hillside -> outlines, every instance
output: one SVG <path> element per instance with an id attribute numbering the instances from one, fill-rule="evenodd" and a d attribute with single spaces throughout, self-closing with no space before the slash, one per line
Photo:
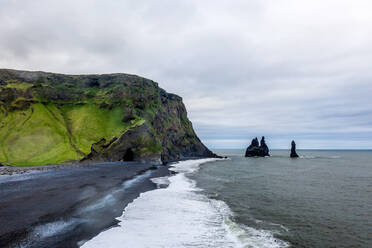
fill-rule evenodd
<path id="1" fill-rule="evenodd" d="M 123 74 L 88 75 L 68 75 L 40 72 L 34 72 L 0 69 L 0 164 L 25 166 L 52 164 L 73 161 L 142 161 L 163 162 L 191 157 L 211 157 L 216 156 L 204 146 L 195 133 L 191 123 L 188 119 L 186 110 L 181 97 L 171 94 L 158 87 L 157 83 L 147 79 L 133 75 Z"/>

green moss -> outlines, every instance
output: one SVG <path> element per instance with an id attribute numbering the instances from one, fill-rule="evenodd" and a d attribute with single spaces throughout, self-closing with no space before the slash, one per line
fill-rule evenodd
<path id="1" fill-rule="evenodd" d="M 142 146 L 140 149 L 140 154 L 143 156 L 145 156 L 156 153 L 160 153 L 162 150 L 162 145 L 158 142 L 155 140 L 150 139 L 146 138 L 140 138 L 136 140 L 136 145 L 141 146 Z"/>
<path id="2" fill-rule="evenodd" d="M 73 105 L 62 107 L 66 117 L 73 137 L 73 141 L 76 145 L 83 153 L 87 154 L 90 152 L 92 144 L 97 142 L 103 138 L 109 140 L 120 135 L 123 132 L 130 128 L 131 124 L 122 122 L 123 114 L 121 108 L 117 107 L 111 110 L 99 108 L 99 106 L 91 104 L 79 106 Z"/>
<path id="3" fill-rule="evenodd" d="M 29 166 L 34 165 L 49 164 L 81 159 L 90 152 L 92 144 L 96 143 L 103 138 L 110 140 L 115 137 L 118 137 L 132 127 L 144 124 L 144 119 L 134 120 L 128 123 L 122 123 L 123 114 L 121 108 L 117 107 L 113 109 L 103 109 L 98 106 L 93 104 L 79 105 L 66 105 L 59 107 L 53 104 L 46 105 L 39 103 L 33 105 L 25 111 L 16 110 L 11 112 L 6 116 L 4 111 L 0 111 L 0 162 L 11 165 Z"/>
<path id="4" fill-rule="evenodd" d="M 67 131 L 60 116 L 51 114 L 54 110 L 57 114 L 59 112 L 54 107 L 50 106 L 51 111 L 45 106 L 41 104 L 35 104 L 26 111 L 14 111 L 9 113 L 7 117 L 3 118 L 2 123 L 4 123 L 0 130 L 0 161 L 8 164 L 25 165 L 36 165 L 56 163 L 71 160 L 75 160 L 79 158 L 78 154 L 71 147 L 69 143 Z"/>
<path id="5" fill-rule="evenodd" d="M 158 143 L 154 141 L 153 141 L 149 143 L 144 147 L 151 153 L 158 153 L 162 151 L 162 147 L 161 144 Z"/>
<path id="6" fill-rule="evenodd" d="M 32 84 L 18 81 L 16 80 L 9 80 L 5 82 L 7 83 L 6 87 L 9 88 L 13 88 L 23 90 L 27 90 L 30 86 L 31 88 Z"/>

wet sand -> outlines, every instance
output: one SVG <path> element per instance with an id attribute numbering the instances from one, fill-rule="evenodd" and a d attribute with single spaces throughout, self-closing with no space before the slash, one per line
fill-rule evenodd
<path id="1" fill-rule="evenodd" d="M 0 247 L 77 247 L 96 235 L 100 232 L 117 224 L 115 217 L 121 216 L 124 207 L 141 193 L 156 188 L 155 184 L 151 182 L 150 178 L 169 175 L 168 166 L 155 167 L 150 164 L 122 163 L 101 163 L 92 165 L 87 165 L 80 167 L 69 167 L 50 169 L 44 171 L 36 170 L 22 174 L 0 175 Z"/>

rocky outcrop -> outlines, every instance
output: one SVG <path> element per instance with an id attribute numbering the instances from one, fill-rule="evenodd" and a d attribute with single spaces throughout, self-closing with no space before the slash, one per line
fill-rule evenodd
<path id="1" fill-rule="evenodd" d="M 260 147 L 262 151 L 262 155 L 265 156 L 269 156 L 269 149 L 265 142 L 265 140 L 264 136 L 261 138 Z"/>
<path id="2" fill-rule="evenodd" d="M 264 136 L 261 139 L 260 145 L 257 138 L 257 137 L 252 140 L 251 144 L 246 150 L 245 157 L 261 157 L 270 156 L 269 153 L 269 149 L 267 145 L 266 144 Z"/>
<path id="3" fill-rule="evenodd" d="M 297 153 L 296 152 L 296 144 L 294 140 L 292 140 L 291 145 L 291 151 L 290 156 L 291 158 L 295 158 L 299 157 Z"/>
<path id="4" fill-rule="evenodd" d="M 258 137 L 254 138 L 251 142 L 251 144 L 246 150 L 245 157 L 250 157 L 259 156 L 260 152 L 259 146 L 259 142 L 257 138 Z"/>
<path id="5" fill-rule="evenodd" d="M 159 87 L 156 82 L 135 75 L 123 74 L 81 75 L 69 75 L 41 72 L 35 72 L 0 69 L 0 152 L 0 163 L 7 165 L 36 165 L 61 163 L 71 161 L 148 161 L 159 163 L 189 158 L 204 157 L 217 157 L 199 139 L 193 129 L 192 124 L 187 117 L 187 113 L 181 97 L 167 92 Z M 29 141 L 38 141 L 38 146 L 30 146 Z"/>

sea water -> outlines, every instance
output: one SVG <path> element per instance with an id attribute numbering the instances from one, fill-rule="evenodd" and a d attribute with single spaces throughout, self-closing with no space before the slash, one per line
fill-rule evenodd
<path id="1" fill-rule="evenodd" d="M 217 153 L 229 156 L 229 159 L 207 159 L 183 161 L 173 165 L 172 170 L 178 173 L 172 176 L 153 179 L 155 183 L 159 185 L 158 189 L 143 193 L 125 208 L 117 226 L 101 233 L 91 240 L 86 242 L 82 247 L 209 247 L 355 247 L 372 247 L 372 152 L 364 151 L 299 151 L 300 159 L 290 159 L 287 151 L 272 151 L 272 156 L 264 158 L 244 158 L 242 150 L 224 150 Z"/>
<path id="2" fill-rule="evenodd" d="M 153 179 L 153 181 L 161 185 L 168 183 L 168 187 L 146 192 L 127 206 L 119 220 L 119 226 L 103 232 L 93 239 L 87 242 L 83 247 L 201 247 L 219 247 L 223 248 L 236 247 L 249 247 L 253 245 L 260 247 L 288 247 L 287 243 L 273 237 L 272 233 L 268 231 L 255 229 L 233 222 L 233 214 L 224 201 L 208 198 L 190 177 L 198 171 L 201 165 L 217 161 L 218 159 L 185 160 L 174 165 L 171 169 L 178 173 L 168 178 Z"/>

